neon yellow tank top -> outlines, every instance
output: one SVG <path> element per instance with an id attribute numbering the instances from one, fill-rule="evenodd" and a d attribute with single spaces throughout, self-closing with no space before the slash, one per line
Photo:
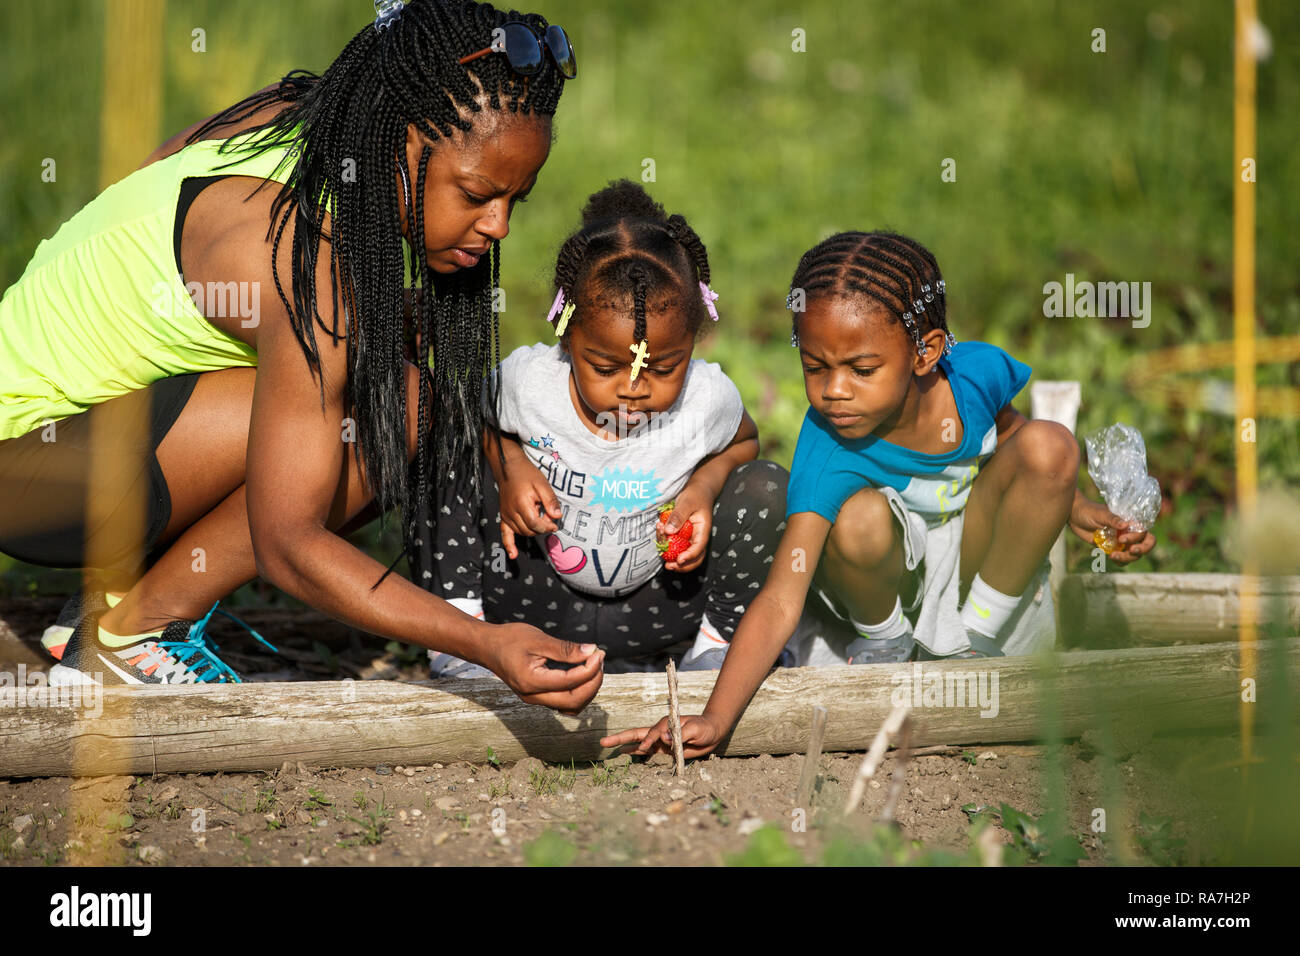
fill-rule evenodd
<path id="1" fill-rule="evenodd" d="M 105 190 L 39 245 L 20 279 L 0 298 L 0 440 L 16 437 L 172 375 L 257 364 L 256 350 L 214 327 L 197 308 L 176 271 L 173 244 L 175 211 L 184 178 L 234 174 L 284 183 L 294 168 L 286 146 L 255 156 L 217 152 L 225 140 L 202 140 L 127 176 Z M 254 134 L 243 133 L 230 140 L 235 145 Z"/>

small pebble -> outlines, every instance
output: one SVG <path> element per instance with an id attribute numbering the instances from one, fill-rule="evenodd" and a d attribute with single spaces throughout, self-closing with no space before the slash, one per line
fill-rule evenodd
<path id="1" fill-rule="evenodd" d="M 432 763 L 429 769 L 435 770 L 439 770 L 443 769 L 443 765 L 440 763 Z"/>
<path id="2" fill-rule="evenodd" d="M 12 821 L 11 826 L 14 830 L 20 833 L 28 827 L 32 825 L 34 817 L 30 814 L 25 814 L 17 817 Z"/>
<path id="3" fill-rule="evenodd" d="M 433 845 L 436 847 L 440 846 L 447 841 L 450 836 L 450 831 L 441 831 L 433 837 Z"/>
<path id="4" fill-rule="evenodd" d="M 138 847 L 137 853 L 140 860 L 145 863 L 161 863 L 165 855 L 164 851 L 157 846 L 151 845 Z"/>
<path id="5" fill-rule="evenodd" d="M 656 827 L 664 823 L 668 822 L 669 818 L 666 814 L 653 813 L 646 816 L 647 826 Z"/>
<path id="6" fill-rule="evenodd" d="M 417 818 L 422 816 L 422 811 L 418 808 L 411 811 L 413 817 Z"/>
<path id="7" fill-rule="evenodd" d="M 431 775 L 423 778 L 423 782 L 427 784 L 430 783 L 434 783 L 436 780 L 435 776 Z"/>
<path id="8" fill-rule="evenodd" d="M 674 815 L 682 813 L 686 808 L 685 802 L 679 799 L 669 804 L 665 809 L 666 814 Z"/>
<path id="9" fill-rule="evenodd" d="M 671 790 L 669 796 L 671 800 L 678 801 L 685 799 L 689 795 L 688 791 L 678 788 Z"/>
<path id="10" fill-rule="evenodd" d="M 402 772 L 404 776 L 408 777 L 414 777 L 416 773 L 415 769 L 409 768 L 405 768 Z"/>
<path id="11" fill-rule="evenodd" d="M 375 767 L 375 773 L 382 776 L 391 775 L 393 772 L 392 768 L 387 765 L 380 764 Z"/>
<path id="12" fill-rule="evenodd" d="M 753 833 L 763 825 L 763 819 L 755 817 L 748 817 L 740 822 L 736 830 L 740 836 L 747 836 Z"/>
<path id="13" fill-rule="evenodd" d="M 448 796 L 444 796 L 435 800 L 435 807 L 440 810 L 445 811 L 449 811 L 454 808 L 460 806 L 459 801 L 456 797 Z"/>
<path id="14" fill-rule="evenodd" d="M 478 793 L 476 799 L 480 802 L 489 802 L 490 798 L 487 793 Z"/>

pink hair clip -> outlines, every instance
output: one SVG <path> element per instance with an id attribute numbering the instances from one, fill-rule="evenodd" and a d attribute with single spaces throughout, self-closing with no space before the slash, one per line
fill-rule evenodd
<path id="1" fill-rule="evenodd" d="M 562 286 L 558 291 L 548 314 L 547 322 L 552 323 L 563 306 L 565 297 Z"/>
<path id="2" fill-rule="evenodd" d="M 712 291 L 705 282 L 700 281 L 699 286 L 708 312 L 713 321 L 718 321 L 719 317 L 715 307 L 713 303 L 718 299 L 718 293 Z"/>

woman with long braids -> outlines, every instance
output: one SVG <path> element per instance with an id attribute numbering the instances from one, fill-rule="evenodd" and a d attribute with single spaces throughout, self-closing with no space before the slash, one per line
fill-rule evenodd
<path id="1" fill-rule="evenodd" d="M 296 72 L 164 143 L 139 170 L 108 189 L 39 246 L 22 277 L 0 300 L 0 550 L 31 563 L 81 568 L 87 554 L 104 555 L 98 584 L 86 587 L 47 634 L 46 645 L 60 660 L 51 680 L 147 683 L 237 679 L 203 636 L 216 601 L 256 576 L 353 627 L 457 655 L 492 669 L 524 699 L 568 711 L 580 710 L 600 688 L 602 656 L 591 644 L 578 647 L 523 624 L 486 626 L 429 593 L 433 556 L 430 498 L 446 480 L 474 481 L 480 469 L 483 385 L 500 355 L 492 299 L 510 212 L 532 187 L 552 144 L 551 116 L 576 65 L 566 34 L 541 18 L 468 2 L 380 0 L 376 22 L 360 30 L 322 76 Z M 346 542 L 349 529 L 398 506 L 411 582 Z M 106 488 L 134 489 L 148 501 L 145 572 L 136 579 L 140 531 L 101 502 L 92 521 L 82 502 Z M 111 431 L 133 413 L 148 424 L 144 435 Z M 92 425 L 99 450 L 110 440 L 119 455 L 90 454 Z"/>

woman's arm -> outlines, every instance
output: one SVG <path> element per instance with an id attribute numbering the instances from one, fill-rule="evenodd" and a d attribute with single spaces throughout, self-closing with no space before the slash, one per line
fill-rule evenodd
<path id="1" fill-rule="evenodd" d="M 371 497 L 348 462 L 354 447 L 344 439 L 344 388 L 347 378 L 346 342 L 317 334 L 325 401 L 294 334 L 286 310 L 276 295 L 261 295 L 262 312 L 255 330 L 258 361 L 246 461 L 245 490 L 250 536 L 258 574 L 296 598 L 358 629 L 449 653 L 488 666 L 526 700 L 568 711 L 580 710 L 600 688 L 602 654 L 594 646 L 558 641 L 527 625 L 487 625 L 468 616 L 399 575 L 390 575 L 372 591 L 386 568 L 330 529 L 339 527 Z M 254 277 L 262 289 L 273 289 L 269 242 L 248 244 L 228 238 L 209 251 L 209 268 L 218 274 Z M 322 251 L 318 268 L 321 316 L 328 327 L 332 320 L 328 250 Z M 247 215 L 269 215 L 269 194 L 249 202 Z M 290 288 L 288 256 L 281 258 L 282 286 Z M 567 671 L 546 667 L 548 659 L 577 665 Z M 413 415 L 407 425 L 407 447 L 414 447 Z M 417 371 L 408 365 L 407 380 L 414 388 Z M 292 222 L 285 230 L 283 242 L 292 243 Z"/>
<path id="2" fill-rule="evenodd" d="M 832 524 L 817 513 L 803 512 L 791 516 L 765 583 L 744 614 L 732 640 L 717 681 L 702 716 L 681 718 L 685 756 L 692 757 L 707 755 L 730 732 L 797 627 L 815 571 Z M 671 745 L 667 716 L 651 728 L 638 728 L 602 738 L 601 747 L 631 746 L 637 753 L 667 751 Z"/>

